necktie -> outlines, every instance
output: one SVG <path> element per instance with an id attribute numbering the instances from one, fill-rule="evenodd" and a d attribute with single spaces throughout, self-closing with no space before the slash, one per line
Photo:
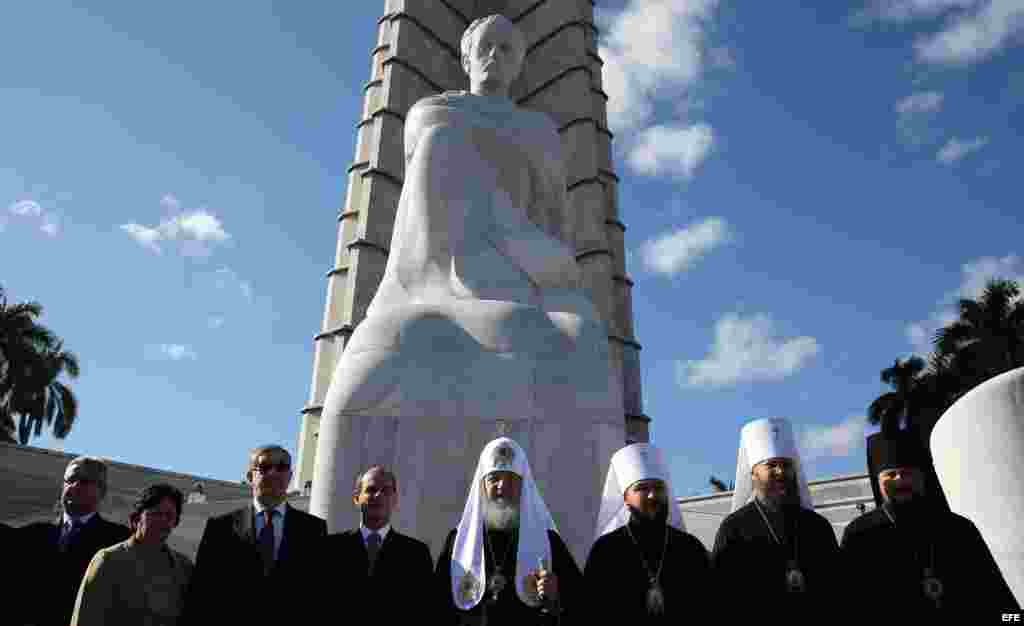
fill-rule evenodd
<path id="1" fill-rule="evenodd" d="M 370 532 L 367 537 L 367 549 L 369 560 L 369 573 L 372 574 L 379 551 L 381 543 L 381 536 L 375 532 Z"/>
<path id="2" fill-rule="evenodd" d="M 264 525 L 260 533 L 258 540 L 260 553 L 263 563 L 265 575 L 269 575 L 274 565 L 274 538 L 273 515 L 275 511 L 272 509 L 265 509 L 262 513 L 264 517 Z"/>
<path id="3" fill-rule="evenodd" d="M 70 523 L 66 525 L 59 539 L 58 547 L 61 552 L 64 552 L 68 550 L 79 534 L 84 524 L 83 524 L 76 519 L 73 519 Z"/>

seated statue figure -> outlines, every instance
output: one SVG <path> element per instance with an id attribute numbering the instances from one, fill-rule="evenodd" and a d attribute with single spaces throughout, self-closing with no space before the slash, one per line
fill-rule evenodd
<path id="1" fill-rule="evenodd" d="M 618 431 L 616 447 L 622 446 L 622 386 L 610 365 L 607 330 L 584 291 L 573 249 L 564 242 L 566 193 L 565 169 L 557 127 L 546 114 L 517 107 L 509 98 L 509 87 L 522 68 L 526 44 L 516 26 L 500 15 L 473 21 L 462 39 L 462 62 L 470 80 L 470 92 L 448 92 L 419 100 L 406 115 L 404 137 L 406 167 L 385 274 L 363 321 L 357 326 L 336 367 L 324 405 L 313 490 L 314 510 L 325 497 L 317 477 L 344 476 L 327 457 L 353 437 L 372 446 L 372 437 L 357 433 L 355 417 L 552 421 L 576 424 L 582 448 L 587 425 L 602 423 Z M 363 452 L 361 463 L 394 461 Z"/>

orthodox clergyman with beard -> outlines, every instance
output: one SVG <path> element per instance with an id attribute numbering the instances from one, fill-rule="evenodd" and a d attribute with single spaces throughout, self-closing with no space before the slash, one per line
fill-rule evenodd
<path id="1" fill-rule="evenodd" d="M 645 442 L 623 447 L 612 457 L 602 499 L 602 507 L 598 518 L 597 539 L 589 554 L 584 573 L 588 594 L 591 617 L 589 623 L 644 624 L 661 624 L 676 623 L 693 614 L 693 602 L 706 602 L 714 590 L 707 551 L 697 538 L 685 532 L 680 511 L 673 497 L 667 469 L 658 449 Z"/>
<path id="2" fill-rule="evenodd" d="M 502 625 L 567 624 L 575 618 L 582 585 L 582 575 L 556 529 L 550 514 L 534 482 L 525 453 L 515 441 L 502 437 L 487 444 L 481 454 L 459 526 L 450 533 L 438 559 L 435 573 L 436 591 L 441 602 L 441 623 Z"/>
<path id="3" fill-rule="evenodd" d="M 814 511 L 791 428 L 787 420 L 772 418 L 750 422 L 742 428 L 732 512 L 722 523 L 716 537 L 712 558 L 719 582 L 728 590 L 741 590 L 751 602 L 749 606 L 761 613 L 788 617 L 833 610 L 838 588 L 838 547 L 834 531 L 829 521 Z"/>
<path id="4" fill-rule="evenodd" d="M 927 496 L 926 481 L 927 456 L 922 446 L 911 433 L 897 432 L 889 434 L 876 433 L 867 440 L 869 474 L 877 508 L 860 516 L 848 525 L 843 533 L 842 550 L 846 570 L 850 573 L 850 594 L 873 592 L 881 586 L 886 590 L 886 603 L 893 611 L 916 616 L 937 611 L 973 616 L 982 621 L 985 615 L 1020 610 L 1014 598 L 980 533 L 971 521 L 952 512 L 939 499 Z"/>

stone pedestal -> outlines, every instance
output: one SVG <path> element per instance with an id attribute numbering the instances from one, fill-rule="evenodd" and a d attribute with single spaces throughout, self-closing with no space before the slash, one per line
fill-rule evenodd
<path id="1" fill-rule="evenodd" d="M 1020 484 L 1019 470 L 1024 466 L 1024 368 L 1019 368 L 990 379 L 969 392 L 944 413 L 936 425 L 931 436 L 931 448 L 938 477 L 951 509 L 973 521 L 980 531 L 1019 603 L 1024 603 L 1024 506 L 1024 491 Z"/>

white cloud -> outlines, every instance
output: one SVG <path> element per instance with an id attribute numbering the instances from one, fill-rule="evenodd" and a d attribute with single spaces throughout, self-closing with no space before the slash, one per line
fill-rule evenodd
<path id="1" fill-rule="evenodd" d="M 40 230 L 46 234 L 52 237 L 56 237 L 59 233 L 59 224 L 51 218 L 46 218 L 40 228 Z"/>
<path id="2" fill-rule="evenodd" d="M 163 250 L 156 244 L 162 237 L 161 233 L 156 229 L 148 228 L 135 223 L 121 225 L 120 228 L 126 232 L 141 245 L 157 254 L 161 254 Z"/>
<path id="3" fill-rule="evenodd" d="M 641 124 L 651 115 L 655 98 L 664 95 L 667 91 L 684 92 L 700 78 L 705 63 L 706 31 L 719 0 L 631 0 L 622 11 L 610 17 L 602 16 L 599 21 L 607 28 L 599 53 L 604 62 L 603 85 L 609 97 L 608 106 L 609 125 L 617 131 Z"/>
<path id="4" fill-rule="evenodd" d="M 22 200 L 14 203 L 10 205 L 9 210 L 10 213 L 16 216 L 25 217 L 40 217 L 43 213 L 43 209 L 38 203 L 30 200 Z"/>
<path id="5" fill-rule="evenodd" d="M 799 370 L 820 351 L 819 343 L 812 337 L 806 336 L 783 338 L 776 334 L 773 320 L 766 314 L 757 314 L 745 319 L 738 314 L 727 314 L 716 323 L 714 346 L 705 359 L 685 362 L 677 361 L 677 377 L 680 383 L 692 386 L 722 386 L 745 382 L 779 380 Z"/>
<path id="6" fill-rule="evenodd" d="M 854 415 L 839 423 L 827 426 L 812 426 L 804 428 L 799 436 L 799 447 L 802 459 L 808 461 L 826 457 L 845 457 L 856 451 L 862 449 L 865 443 L 866 433 L 865 427 L 866 421 L 865 417 Z"/>
<path id="7" fill-rule="evenodd" d="M 935 309 L 928 318 L 908 324 L 905 332 L 916 354 L 924 356 L 932 351 L 932 339 L 937 331 L 957 319 L 958 313 L 956 306 L 957 301 L 963 298 L 976 299 L 982 294 L 987 282 L 994 278 L 1013 280 L 1024 288 L 1024 262 L 1019 255 L 1011 254 L 1001 257 L 981 257 L 963 264 L 961 268 L 961 282 L 957 288 L 946 293 L 939 301 Z"/>
<path id="8" fill-rule="evenodd" d="M 179 200 L 172 194 L 165 194 L 160 201 L 161 206 L 169 213 L 178 213 L 181 209 L 181 205 Z"/>
<path id="9" fill-rule="evenodd" d="M 209 241 L 222 242 L 231 237 L 224 231 L 223 226 L 218 218 L 202 210 L 185 213 L 178 216 L 171 222 L 180 230 L 183 237 L 191 238 L 201 241 Z"/>
<path id="10" fill-rule="evenodd" d="M 189 360 L 196 360 L 199 356 L 191 346 L 180 344 L 159 344 L 150 348 L 149 352 L 154 356 L 158 358 L 176 361 Z"/>
<path id="11" fill-rule="evenodd" d="M 629 152 L 628 161 L 634 170 L 643 174 L 655 176 L 663 174 L 670 174 L 691 178 L 699 165 L 706 159 L 712 148 L 714 141 L 714 135 L 711 127 L 706 124 L 697 124 L 689 127 L 677 127 L 658 125 L 646 129 L 639 133 L 636 142 Z"/>
<path id="12" fill-rule="evenodd" d="M 218 289 L 237 288 L 246 300 L 251 303 L 254 297 L 252 285 L 249 281 L 244 280 L 233 270 L 227 267 L 221 267 L 214 272 L 214 284 Z"/>
<path id="13" fill-rule="evenodd" d="M 56 237 L 59 233 L 60 228 L 58 218 L 53 212 L 45 210 L 39 203 L 32 200 L 22 200 L 12 203 L 8 208 L 8 213 L 18 219 L 38 225 L 40 231 L 51 237 Z M 7 224 L 7 218 L 0 216 L 0 231 Z"/>
<path id="14" fill-rule="evenodd" d="M 1018 41 L 1024 32 L 1024 3 L 1020 0 L 879 0 L 857 16 L 857 21 L 868 22 L 875 20 L 894 22 L 930 21 L 939 23 L 938 30 L 918 37 L 914 47 L 917 60 L 923 63 L 945 65 L 964 65 L 982 61 Z"/>
<path id="15" fill-rule="evenodd" d="M 982 257 L 964 264 L 962 268 L 962 282 L 954 294 L 956 298 L 978 298 L 983 292 L 987 282 L 994 278 L 1002 278 L 1016 281 L 1024 287 L 1024 263 L 1019 256 L 1011 254 L 1003 257 Z"/>
<path id="16" fill-rule="evenodd" d="M 702 257 L 718 246 L 728 241 L 731 236 L 729 226 L 722 218 L 713 217 L 677 230 L 666 233 L 641 244 L 640 253 L 643 264 L 649 271 L 670 275 L 686 270 Z"/>
<path id="17" fill-rule="evenodd" d="M 990 141 L 982 136 L 971 140 L 963 141 L 956 138 L 952 138 L 940 149 L 936 155 L 936 159 L 940 162 L 946 164 L 953 164 L 969 154 L 978 150 L 985 146 Z"/>
<path id="18" fill-rule="evenodd" d="M 918 59 L 924 62 L 938 64 L 969 64 L 986 59 L 1018 38 L 1024 31 L 1024 3 L 1019 0 L 991 0 L 977 4 L 976 11 L 959 15 L 948 21 L 945 28 L 938 33 L 924 37 L 914 45 Z"/>
<path id="19" fill-rule="evenodd" d="M 210 316 L 207 321 L 208 327 L 212 329 L 219 329 L 224 325 L 226 320 L 223 316 Z"/>
<path id="20" fill-rule="evenodd" d="M 208 256 L 212 251 L 212 245 L 225 242 L 232 237 L 226 232 L 220 219 L 203 208 L 181 212 L 162 220 L 158 225 L 151 227 L 135 223 L 124 224 L 119 227 L 144 247 L 157 254 L 161 254 L 163 250 L 160 242 L 179 241 L 179 251 L 185 256 Z M 167 194 L 161 200 L 161 205 L 168 210 L 177 212 L 180 208 L 180 204 L 174 196 Z"/>
<path id="21" fill-rule="evenodd" d="M 903 22 L 918 19 L 927 19 L 936 17 L 954 9 L 966 9 L 978 4 L 979 0 L 877 0 L 872 7 L 866 10 L 866 14 L 875 19 Z"/>
<path id="22" fill-rule="evenodd" d="M 915 93 L 902 99 L 897 103 L 896 108 L 897 113 L 904 115 L 923 113 L 930 113 L 938 111 L 942 106 L 944 98 L 942 92 L 930 91 Z"/>

